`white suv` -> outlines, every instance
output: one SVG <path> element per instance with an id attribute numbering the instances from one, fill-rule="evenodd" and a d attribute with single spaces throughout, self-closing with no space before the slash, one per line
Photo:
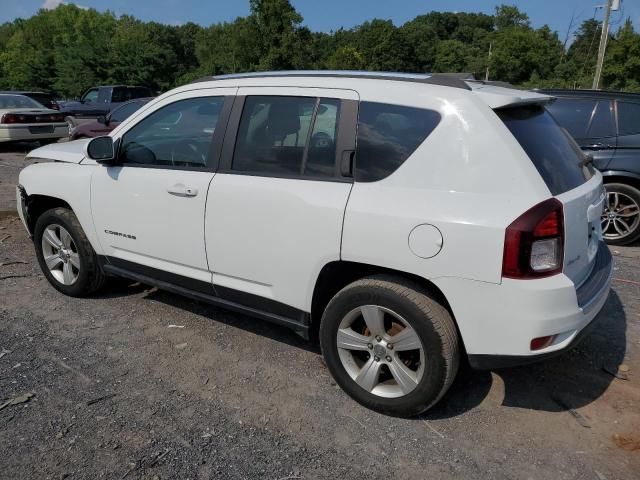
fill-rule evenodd
<path id="1" fill-rule="evenodd" d="M 327 366 L 340 386 L 359 403 L 383 413 L 406 416 L 419 414 L 434 405 L 450 387 L 463 355 L 478 369 L 527 363 L 567 349 L 581 337 L 608 297 L 613 262 L 599 230 L 604 197 L 601 176 L 545 110 L 546 95 L 434 76 L 351 72 L 278 72 L 208 78 L 173 90 L 144 106 L 106 137 L 47 146 L 31 152 L 28 157 L 55 160 L 27 167 L 20 174 L 21 217 L 34 240 L 38 261 L 51 284 L 66 295 L 81 296 L 97 290 L 108 276 L 122 276 L 239 311 L 292 328 L 305 337 L 319 340 Z"/>

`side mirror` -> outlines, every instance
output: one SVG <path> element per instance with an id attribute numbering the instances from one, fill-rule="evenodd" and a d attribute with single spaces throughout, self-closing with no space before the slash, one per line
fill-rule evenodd
<path id="1" fill-rule="evenodd" d="M 86 146 L 85 152 L 87 157 L 99 163 L 106 164 L 111 164 L 115 163 L 115 146 L 112 138 L 108 136 L 102 136 L 91 139 Z"/>
<path id="2" fill-rule="evenodd" d="M 106 116 L 102 115 L 97 118 L 97 122 L 108 126 L 109 122 Z"/>

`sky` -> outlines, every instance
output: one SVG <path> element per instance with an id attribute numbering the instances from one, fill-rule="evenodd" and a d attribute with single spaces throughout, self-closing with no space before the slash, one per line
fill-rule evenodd
<path id="1" fill-rule="evenodd" d="M 581 22 L 594 16 L 594 6 L 603 4 L 605 0 L 374 0 L 289 0 L 304 18 L 304 24 L 314 31 L 331 31 L 341 27 L 349 28 L 374 18 L 391 19 L 397 26 L 418 15 L 432 11 L 458 11 L 492 13 L 496 5 L 503 3 L 516 5 L 529 16 L 534 28 L 547 24 L 564 38 L 572 16 L 574 16 L 574 31 Z M 65 0 L 66 3 L 75 3 L 79 6 L 95 8 L 100 11 L 110 10 L 117 14 L 128 14 L 143 20 L 178 25 L 191 21 L 205 26 L 223 21 L 229 21 L 249 13 L 249 0 Z M 20 17 L 27 18 L 36 13 L 39 8 L 55 8 L 62 0 L 0 0 L 0 23 Z M 623 0 L 620 11 L 612 13 L 612 24 L 614 31 L 626 17 L 631 17 L 636 30 L 640 30 L 640 0 Z M 597 19 L 602 20 L 603 8 L 595 13 Z"/>

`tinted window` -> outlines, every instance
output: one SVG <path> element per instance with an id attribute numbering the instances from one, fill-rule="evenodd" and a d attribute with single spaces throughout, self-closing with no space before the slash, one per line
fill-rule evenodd
<path id="1" fill-rule="evenodd" d="M 440 120 L 440 116 L 436 111 L 380 103 L 360 102 L 357 139 L 356 172 L 356 180 L 366 182 L 379 180 L 386 177 L 392 173 L 405 161 L 436 127 Z"/>
<path id="2" fill-rule="evenodd" d="M 308 97 L 260 96 L 250 96 L 246 98 L 238 132 L 232 166 L 233 170 L 256 173 L 265 173 L 271 175 L 296 176 L 332 176 L 334 172 L 336 131 L 339 113 L 339 100 Z"/>
<path id="3" fill-rule="evenodd" d="M 312 176 L 332 176 L 335 172 L 336 144 L 340 107 L 340 101 L 336 99 L 323 99 L 319 102 L 316 115 L 313 124 L 313 129 L 310 138 L 307 157 L 303 171 L 303 175 Z"/>
<path id="4" fill-rule="evenodd" d="M 623 102 L 618 102 L 618 126 L 620 135 L 628 135 L 640 133 L 640 104 Z"/>
<path id="5" fill-rule="evenodd" d="M 136 125 L 124 135 L 120 152 L 122 160 L 127 163 L 173 167 L 192 167 L 203 168 L 207 165 L 211 140 L 218 121 L 218 117 L 224 101 L 224 97 L 204 97 L 183 100 L 170 104 L 153 113 Z"/>
<path id="6" fill-rule="evenodd" d="M 152 96 L 151 92 L 148 88 L 144 87 L 129 87 L 127 89 L 128 91 L 128 95 L 130 99 L 134 99 L 139 98 L 148 97 Z"/>
<path id="7" fill-rule="evenodd" d="M 585 182 L 587 176 L 585 169 L 581 166 L 583 158 L 580 150 L 568 133 L 562 129 L 545 109 L 539 106 L 528 106 L 502 109 L 496 112 L 520 144 L 533 163 L 553 195 L 557 195 L 577 187 Z"/>
<path id="8" fill-rule="evenodd" d="M 28 96 L 42 105 L 47 107 L 49 108 L 51 107 L 53 102 L 53 98 L 49 95 L 42 93 L 29 93 Z"/>
<path id="9" fill-rule="evenodd" d="M 596 105 L 596 101 L 585 99 L 573 99 L 559 98 L 547 106 L 547 108 L 560 125 L 566 129 L 574 138 L 586 138 L 589 125 Z"/>
<path id="10" fill-rule="evenodd" d="M 110 115 L 110 121 L 115 122 L 122 122 L 141 107 L 145 103 L 139 102 L 132 102 L 121 106 L 115 109 Z"/>
<path id="11" fill-rule="evenodd" d="M 128 93 L 128 92 L 127 88 L 123 87 L 114 87 L 113 89 L 112 98 L 112 102 L 116 103 L 123 102 L 127 101 L 131 99 L 131 97 Z"/>
<path id="12" fill-rule="evenodd" d="M 603 100 L 597 102 L 586 136 L 588 138 L 594 138 L 615 136 L 615 126 L 613 114 L 612 102 L 608 100 Z"/>

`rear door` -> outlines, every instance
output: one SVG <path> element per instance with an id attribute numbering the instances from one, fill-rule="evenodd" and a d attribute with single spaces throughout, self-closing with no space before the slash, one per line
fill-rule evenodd
<path id="1" fill-rule="evenodd" d="M 606 99 L 572 98 L 560 97 L 547 107 L 558 123 L 570 133 L 582 149 L 593 156 L 595 166 L 599 169 L 605 169 L 615 154 L 616 146 L 616 133 L 613 101 Z"/>
<path id="2" fill-rule="evenodd" d="M 534 105 L 499 109 L 497 113 L 528 155 L 552 194 L 563 203 L 565 230 L 564 261 L 564 272 L 578 287 L 591 273 L 602 237 L 601 218 L 605 197 L 600 173 L 590 166 L 583 166 L 584 157 L 580 149 L 567 132 L 561 129 L 551 115 L 543 107 Z"/>
<path id="3" fill-rule="evenodd" d="M 239 89 L 225 139 L 221 167 L 211 183 L 206 208 L 206 246 L 213 274 L 213 281 L 218 295 L 231 301 L 260 308 L 269 300 L 271 311 L 284 304 L 284 315 L 290 314 L 285 307 L 309 312 L 312 291 L 319 272 L 326 263 L 339 259 L 343 217 L 353 178 L 342 176 L 340 169 L 341 159 L 350 160 L 355 149 L 355 130 L 358 94 L 349 90 L 266 87 L 247 87 Z"/>

